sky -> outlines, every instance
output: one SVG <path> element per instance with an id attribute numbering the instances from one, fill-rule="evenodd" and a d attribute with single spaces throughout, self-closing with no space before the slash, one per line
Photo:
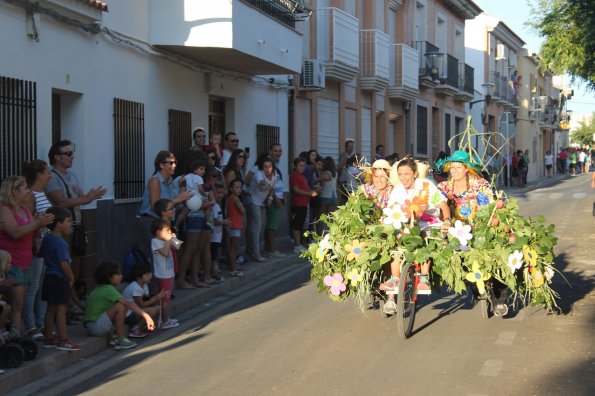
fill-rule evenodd
<path id="1" fill-rule="evenodd" d="M 529 27 L 524 25 L 529 17 L 530 11 L 530 7 L 527 0 L 473 0 L 486 13 L 499 18 L 520 37 L 526 42 L 526 48 L 530 51 L 538 53 L 543 39 Z M 570 85 L 575 94 L 572 99 L 568 102 L 568 109 L 573 110 L 573 117 L 576 121 L 583 115 L 590 115 L 595 109 L 595 92 L 588 93 L 585 89 L 585 84 L 583 83 L 581 88 L 579 84 Z M 570 79 L 568 79 L 566 84 L 570 84 Z"/>

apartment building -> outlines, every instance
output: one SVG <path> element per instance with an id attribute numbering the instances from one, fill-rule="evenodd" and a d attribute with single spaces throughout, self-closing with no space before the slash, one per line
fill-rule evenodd
<path id="1" fill-rule="evenodd" d="M 297 29 L 309 12 L 296 1 L 229 0 L 225 1 L 143 0 L 42 0 L 38 2 L 18 1 L 0 1 L 0 122 L 1 178 L 19 173 L 22 160 L 45 159 L 52 142 L 67 138 L 76 144 L 74 170 L 85 190 L 101 184 L 109 189 L 105 198 L 84 208 L 84 219 L 90 241 L 89 255 L 83 259 L 82 268 L 92 271 L 97 260 L 122 258 L 135 234 L 135 213 L 147 179 L 153 172 L 153 159 L 159 150 L 171 150 L 182 160 L 192 143 L 191 134 L 194 127 L 203 126 L 211 131 L 236 131 L 242 147 L 253 147 L 250 163 L 274 141 L 288 146 L 288 75 L 301 72 L 303 35 Z M 281 169 L 286 175 L 289 170 L 285 161 Z"/>
<path id="2" fill-rule="evenodd" d="M 349 0 L 318 0 L 307 3 L 313 12 L 304 31 L 305 43 L 304 48 L 305 70 L 314 70 L 296 89 L 294 100 L 295 128 L 294 153 L 315 147 L 321 154 L 338 158 L 346 138 L 356 141 L 356 151 L 370 161 L 376 144 L 385 144 L 387 154 L 398 152 L 401 156 L 407 153 L 432 160 L 441 150 L 445 150 L 449 139 L 465 127 L 465 104 L 474 98 L 474 71 L 465 61 L 465 20 L 474 18 L 482 12 L 472 1 L 392 0 L 363 1 Z"/>

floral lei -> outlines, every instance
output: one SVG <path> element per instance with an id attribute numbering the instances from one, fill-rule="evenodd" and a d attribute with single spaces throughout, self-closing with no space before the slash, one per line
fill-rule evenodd
<path id="1" fill-rule="evenodd" d="M 454 181 L 450 179 L 439 184 L 438 188 L 446 194 L 451 209 L 451 213 L 455 219 L 466 220 L 472 224 L 474 216 L 477 211 L 479 206 L 487 205 L 493 201 L 493 195 L 490 190 L 488 183 L 483 179 L 477 178 L 473 176 L 469 176 L 467 180 L 468 186 L 467 190 L 461 193 L 456 193 L 454 189 Z"/>

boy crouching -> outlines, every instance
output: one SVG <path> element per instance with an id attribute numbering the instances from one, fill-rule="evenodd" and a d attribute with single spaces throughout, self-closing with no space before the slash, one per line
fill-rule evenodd
<path id="1" fill-rule="evenodd" d="M 88 296 L 84 318 L 85 326 L 91 336 L 104 336 L 111 333 L 115 327 L 115 334 L 111 342 L 115 349 L 127 349 L 136 346 L 135 342 L 129 340 L 125 335 L 125 321 L 127 310 L 131 310 L 144 320 L 149 331 L 154 330 L 154 322 L 150 315 L 144 311 L 134 303 L 126 300 L 118 291 L 115 287 L 121 283 L 122 275 L 119 264 L 112 262 L 102 262 L 95 270 L 95 280 L 98 286 Z"/>

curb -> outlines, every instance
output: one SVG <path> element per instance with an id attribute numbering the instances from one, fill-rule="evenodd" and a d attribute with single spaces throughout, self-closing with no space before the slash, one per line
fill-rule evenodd
<path id="1" fill-rule="evenodd" d="M 111 348 L 107 337 L 91 337 L 86 335 L 86 330 L 80 325 L 68 327 L 69 335 L 81 345 L 81 350 L 72 352 L 67 351 L 47 350 L 43 349 L 42 344 L 38 343 L 39 351 L 37 356 L 34 360 L 25 362 L 18 368 L 6 370 L 4 374 L 0 374 L 0 388 L 3 394 L 13 391 L 58 370 L 75 364 L 101 352 Z M 227 294 L 232 298 L 238 290 L 261 279 L 263 283 L 271 282 L 275 277 L 266 276 L 303 261 L 295 254 L 288 254 L 285 258 L 272 258 L 260 263 L 251 262 L 244 265 L 246 269 L 242 278 L 227 277 L 223 283 L 211 288 L 201 288 L 189 290 L 176 289 L 176 298 L 171 302 L 170 311 L 173 316 L 195 308 L 209 301 Z M 144 344 L 139 344 L 134 350 L 142 349 Z M 165 334 L 156 334 L 157 338 Z"/>

